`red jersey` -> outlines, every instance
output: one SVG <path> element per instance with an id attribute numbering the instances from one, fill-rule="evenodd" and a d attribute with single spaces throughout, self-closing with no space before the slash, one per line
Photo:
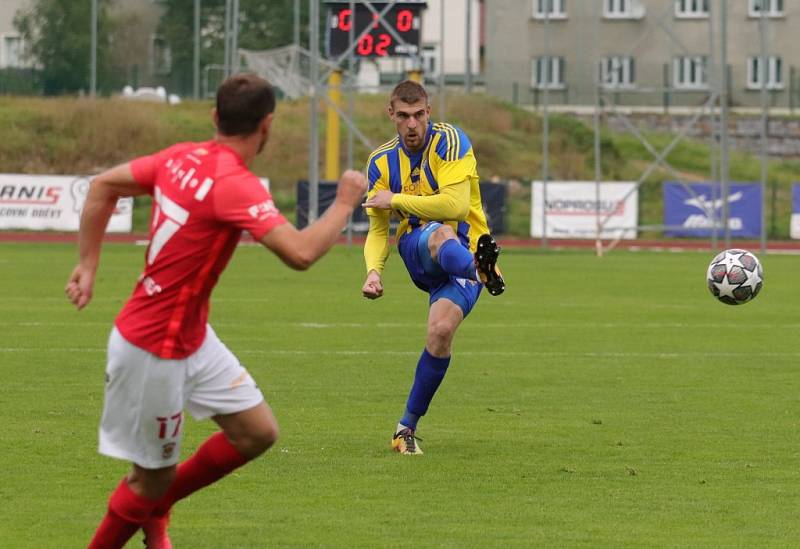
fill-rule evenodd
<path id="1" fill-rule="evenodd" d="M 130 298 L 116 319 L 116 327 L 129 342 L 164 359 L 185 358 L 199 348 L 205 338 L 210 294 L 238 244 L 242 231 L 247 230 L 257 241 L 286 220 L 276 208 L 268 191 L 258 178 L 250 172 L 240 157 L 233 149 L 213 141 L 199 143 L 181 143 L 149 156 L 138 158 L 130 163 L 134 179 L 154 196 L 153 207 L 145 267 Z"/>

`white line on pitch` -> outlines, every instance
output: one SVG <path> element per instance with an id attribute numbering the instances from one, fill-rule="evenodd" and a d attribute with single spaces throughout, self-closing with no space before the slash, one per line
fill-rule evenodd
<path id="1" fill-rule="evenodd" d="M 537 351 L 457 351 L 456 356 L 504 356 L 557 357 L 592 358 L 661 358 L 665 359 L 698 358 L 800 358 L 800 352 L 769 352 L 765 353 L 729 352 L 686 352 L 682 353 L 664 352 L 562 352 Z M 267 350 L 248 349 L 250 350 L 236 350 L 234 354 L 245 355 L 296 355 L 377 356 L 383 355 L 396 356 L 415 356 L 419 354 L 418 350 L 408 351 L 380 350 L 373 351 L 367 350 L 332 350 L 328 349 L 312 350 L 281 350 L 277 349 Z M 58 348 L 0 347 L 0 353 L 28 353 L 51 352 L 74 353 L 106 353 L 106 348 Z"/>
<path id="2" fill-rule="evenodd" d="M 473 325 L 481 329 L 512 329 L 516 328 L 529 329 L 568 328 L 592 328 L 615 329 L 625 328 L 656 329 L 724 329 L 728 330 L 740 328 L 749 330 L 756 329 L 800 329 L 800 324 L 796 323 L 775 324 L 771 323 L 744 323 L 739 325 L 727 323 L 708 323 L 700 321 L 695 323 L 676 322 L 672 323 L 620 323 L 612 322 L 560 323 L 550 322 L 528 323 L 482 323 Z M 394 322 L 358 323 L 283 322 L 259 322 L 259 326 L 278 326 L 282 328 L 289 327 L 308 329 L 373 328 L 410 328 L 425 327 L 425 322 L 411 323 Z M 45 322 L 27 321 L 25 322 L 0 322 L 0 327 L 56 327 L 79 326 L 107 326 L 111 328 L 112 323 L 108 321 L 58 322 Z M 213 327 L 241 327 L 240 323 L 220 322 L 212 322 Z M 469 329 L 473 324 L 466 323 L 464 328 Z"/>

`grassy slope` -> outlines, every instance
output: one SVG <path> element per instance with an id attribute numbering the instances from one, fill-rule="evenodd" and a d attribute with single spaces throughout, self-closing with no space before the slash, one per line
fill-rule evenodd
<path id="1" fill-rule="evenodd" d="M 211 135 L 209 102 L 188 102 L 176 107 L 112 100 L 0 98 L 0 123 L 6 138 L 0 142 L 0 173 L 90 173 L 181 140 L 203 140 Z M 480 175 L 485 180 L 495 177 L 524 181 L 541 178 L 541 119 L 536 115 L 482 95 L 467 96 L 455 95 L 448 98 L 446 119 L 466 129 L 478 155 Z M 279 104 L 272 140 L 253 168 L 258 174 L 270 176 L 278 205 L 288 212 L 293 212 L 295 181 L 305 178 L 308 171 L 308 105 L 306 101 L 285 101 Z M 594 179 L 593 138 L 591 127 L 570 117 L 554 116 L 551 121 L 550 170 L 552 179 Z M 605 134 L 602 142 L 603 174 L 604 179 L 638 180 L 653 157 L 633 136 Z M 392 128 L 385 116 L 384 95 L 364 95 L 356 98 L 356 125 L 376 146 L 392 136 Z M 787 238 L 790 206 L 790 184 L 800 167 L 798 162 L 772 162 L 769 181 L 776 186 L 776 236 Z M 667 159 L 688 181 L 710 178 L 708 146 L 703 142 L 690 141 L 680 144 Z M 662 221 L 660 181 L 674 178 L 667 170 L 656 169 L 641 189 L 641 224 L 656 224 Z M 512 233 L 526 235 L 529 231 L 530 188 L 525 183 L 512 185 L 509 224 Z M 759 162 L 750 155 L 733 154 L 730 171 L 731 180 L 758 180 Z M 370 151 L 356 138 L 354 156 L 357 167 L 362 165 Z M 647 135 L 660 151 L 672 138 L 666 135 Z M 143 227 L 144 211 L 137 219 L 137 227 Z M 344 129 L 343 124 L 342 166 L 345 160 Z M 324 127 L 320 132 L 324 149 Z"/>
<path id="2" fill-rule="evenodd" d="M 240 248 L 215 295 L 211 322 L 257 378 L 282 425 L 282 438 L 269 454 L 177 508 L 172 533 L 178 547 L 390 547 L 410 538 L 417 547 L 789 547 L 799 543 L 797 447 L 795 260 L 787 256 L 765 257 L 766 287 L 757 300 L 738 309 L 714 302 L 703 285 L 707 254 L 613 254 L 599 260 L 588 253 L 507 252 L 503 265 L 510 289 L 498 299 L 485 296 L 457 335 L 452 368 L 420 430 L 426 455 L 410 460 L 388 452 L 388 436 L 400 412 L 424 336 L 425 297 L 409 283 L 397 257 L 390 258 L 384 299 L 372 303 L 360 298 L 361 250 L 340 248 L 308 273 L 292 273 L 258 247 Z M 126 469 L 123 463 L 96 455 L 96 427 L 101 409 L 104 347 L 110 324 L 141 267 L 143 247 L 106 245 L 94 304 L 77 314 L 66 303 L 60 290 L 76 256 L 72 245 L 0 245 L 0 263 L 5 282 L 1 287 L 0 359 L 5 479 L 0 488 L 5 518 L 0 524 L 0 547 L 45 549 L 82 546 L 102 514 L 107 494 Z M 184 455 L 193 450 L 212 429 L 211 423 L 188 421 Z M 420 507 L 409 512 L 410 498 Z"/>

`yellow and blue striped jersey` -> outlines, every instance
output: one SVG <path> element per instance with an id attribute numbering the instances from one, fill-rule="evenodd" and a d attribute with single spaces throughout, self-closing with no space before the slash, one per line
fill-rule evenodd
<path id="1" fill-rule="evenodd" d="M 479 235 L 489 232 L 481 200 L 476 160 L 472 146 L 466 134 L 455 126 L 445 123 L 429 123 L 426 135 L 426 144 L 420 152 L 412 153 L 407 150 L 398 136 L 376 149 L 369 157 L 366 169 L 369 184 L 367 197 L 371 197 L 381 190 L 389 190 L 397 194 L 416 196 L 438 195 L 447 186 L 468 182 L 469 190 L 469 206 L 462 209 L 467 213 L 463 218 L 454 219 L 449 211 L 439 214 L 431 212 L 426 219 L 398 209 L 391 210 L 401 219 L 396 234 L 398 238 L 415 227 L 431 221 L 438 221 L 450 225 L 458 235 L 460 240 L 474 253 Z M 386 211 L 367 208 L 367 215 L 379 219 Z M 388 215 L 384 220 L 388 225 Z"/>

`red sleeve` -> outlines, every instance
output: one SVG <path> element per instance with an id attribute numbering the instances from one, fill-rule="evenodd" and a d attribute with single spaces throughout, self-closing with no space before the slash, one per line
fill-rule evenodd
<path id="1" fill-rule="evenodd" d="M 249 232 L 255 240 L 260 240 L 271 230 L 277 226 L 288 222 L 275 205 L 270 194 L 258 178 L 251 174 L 241 178 L 236 177 L 226 178 L 221 185 L 216 185 L 215 200 L 215 213 L 219 219 Z"/>
<path id="2" fill-rule="evenodd" d="M 147 189 L 152 195 L 152 189 L 155 184 L 157 174 L 159 169 L 181 145 L 178 144 L 150 155 L 139 157 L 130 162 L 130 166 L 134 179 L 138 184 Z"/>

